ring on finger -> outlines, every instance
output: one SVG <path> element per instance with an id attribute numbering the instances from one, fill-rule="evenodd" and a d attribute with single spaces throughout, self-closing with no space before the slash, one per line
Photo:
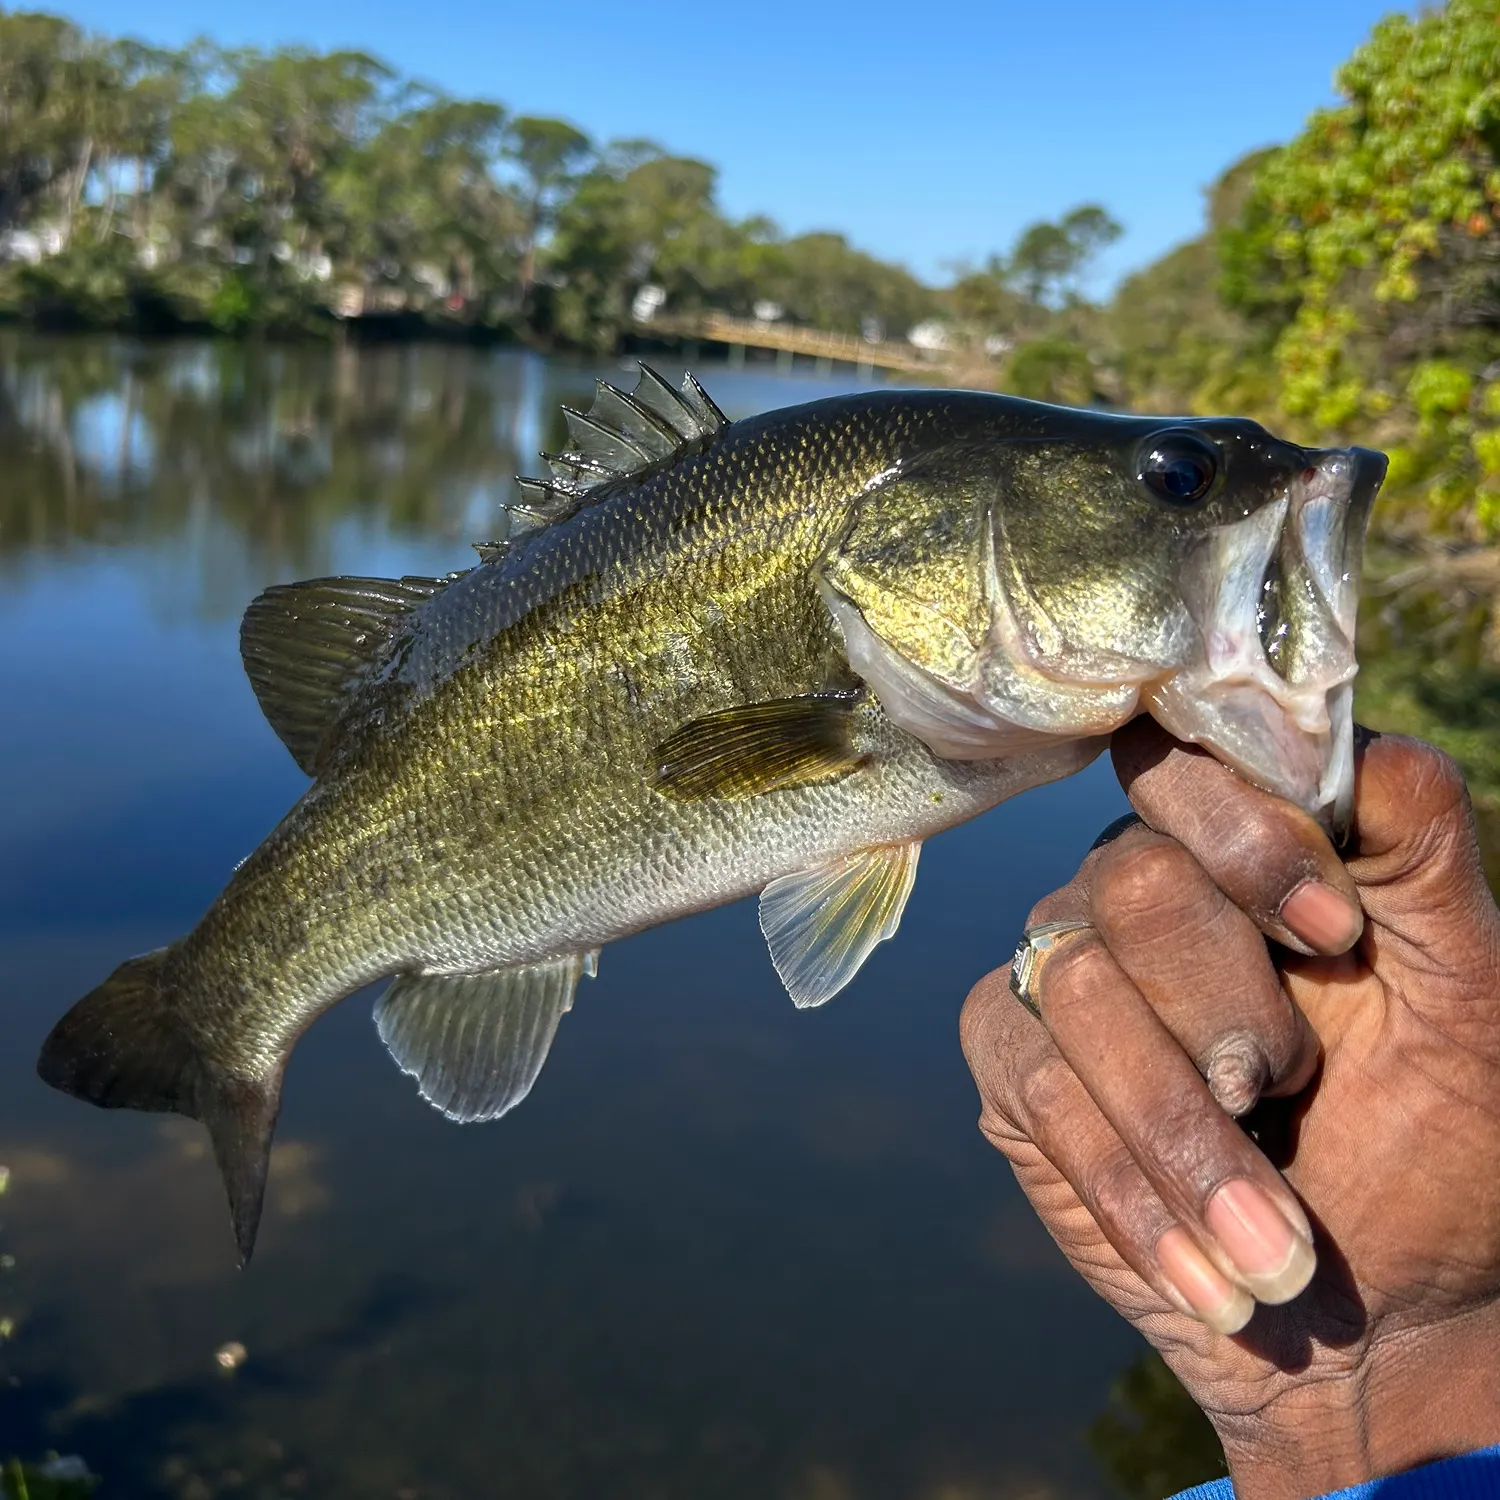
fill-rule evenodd
<path id="1" fill-rule="evenodd" d="M 1035 996 L 1041 970 L 1047 958 L 1072 936 L 1093 931 L 1093 924 L 1086 920 L 1073 919 L 1039 923 L 1025 929 L 1010 968 L 1009 987 L 1015 998 L 1039 1020 L 1040 1013 Z"/>

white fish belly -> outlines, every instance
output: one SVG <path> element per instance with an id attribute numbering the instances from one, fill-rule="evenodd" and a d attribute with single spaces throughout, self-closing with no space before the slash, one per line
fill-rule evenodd
<path id="1" fill-rule="evenodd" d="M 1102 751 L 1106 737 L 1070 741 L 1002 761 L 953 762 L 937 759 L 916 742 L 839 781 L 741 799 L 689 802 L 653 798 L 651 820 L 626 818 L 608 846 L 567 861 L 569 868 L 515 896 L 487 922 L 471 907 L 463 921 L 422 958 L 429 971 L 475 973 L 594 949 L 634 932 L 757 893 L 772 881 L 869 847 L 912 842 L 971 819 L 1015 794 L 1081 770 Z"/>

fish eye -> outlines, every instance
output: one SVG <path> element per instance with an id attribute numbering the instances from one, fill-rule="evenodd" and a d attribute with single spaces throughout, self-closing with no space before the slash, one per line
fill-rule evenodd
<path id="1" fill-rule="evenodd" d="M 1175 506 L 1193 505 L 1205 497 L 1212 487 L 1219 470 L 1219 455 L 1212 445 L 1195 434 L 1187 431 L 1175 431 L 1155 435 L 1144 447 L 1138 477 L 1161 499 Z"/>

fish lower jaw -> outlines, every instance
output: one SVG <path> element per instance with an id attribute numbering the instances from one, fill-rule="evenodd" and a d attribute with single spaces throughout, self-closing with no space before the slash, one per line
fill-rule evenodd
<path id="1" fill-rule="evenodd" d="M 1292 726 L 1306 735 L 1326 735 L 1330 729 L 1330 701 L 1337 691 L 1353 681 L 1358 668 L 1351 658 L 1346 668 L 1325 674 L 1312 681 L 1288 682 L 1262 659 L 1245 661 L 1231 668 L 1215 667 L 1203 674 L 1177 674 L 1190 678 L 1185 685 L 1189 691 L 1208 697 L 1252 691 L 1264 694 Z"/>
<path id="2" fill-rule="evenodd" d="M 1144 706 L 1172 736 L 1203 747 L 1251 784 L 1297 805 L 1326 826 L 1338 828 L 1352 802 L 1353 768 L 1352 727 L 1352 671 L 1326 684 L 1292 687 L 1267 669 L 1221 676 L 1182 671 L 1151 686 L 1143 696 Z"/>

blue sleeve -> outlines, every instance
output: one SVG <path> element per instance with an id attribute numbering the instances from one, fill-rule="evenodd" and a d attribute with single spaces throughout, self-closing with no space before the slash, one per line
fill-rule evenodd
<path id="1" fill-rule="evenodd" d="M 1335 1492 L 1323 1500 L 1500 1500 L 1500 1445 L 1480 1450 Z M 1235 1500 L 1230 1480 L 1224 1479 L 1182 1492 L 1173 1500 Z"/>

